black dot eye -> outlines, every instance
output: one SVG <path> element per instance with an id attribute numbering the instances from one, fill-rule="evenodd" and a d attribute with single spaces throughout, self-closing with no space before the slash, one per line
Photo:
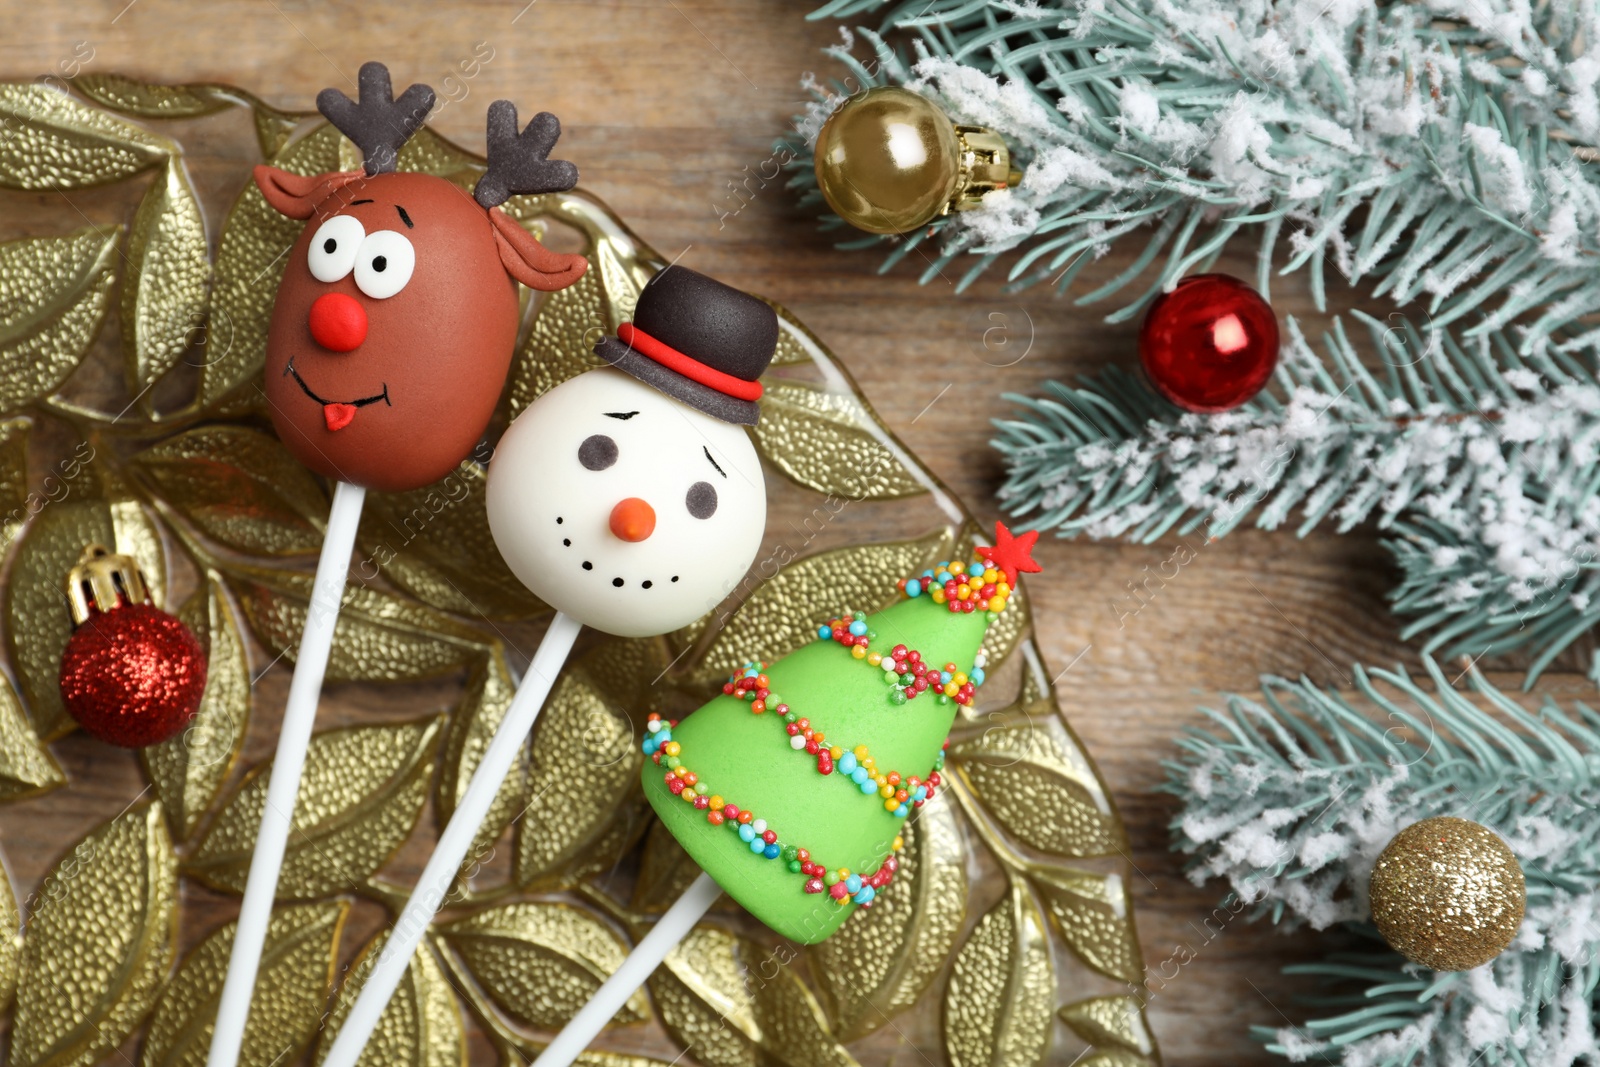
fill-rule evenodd
<path id="1" fill-rule="evenodd" d="M 598 471 L 606 469 L 613 465 L 618 457 L 618 447 L 615 441 L 609 436 L 597 434 L 588 437 L 580 445 L 578 457 L 583 466 L 592 471 Z"/>
<path id="2" fill-rule="evenodd" d="M 374 258 L 372 262 L 372 269 L 377 272 L 383 272 L 387 266 L 387 261 L 386 257 L 381 255 Z"/>
<path id="3" fill-rule="evenodd" d="M 323 242 L 323 249 L 325 253 L 330 255 L 336 251 L 337 247 L 337 241 L 330 237 Z"/>
<path id="4" fill-rule="evenodd" d="M 716 511 L 718 504 L 718 497 L 715 489 L 710 483 L 702 481 L 692 484 L 686 495 L 686 506 L 691 516 L 702 520 L 710 518 Z"/>

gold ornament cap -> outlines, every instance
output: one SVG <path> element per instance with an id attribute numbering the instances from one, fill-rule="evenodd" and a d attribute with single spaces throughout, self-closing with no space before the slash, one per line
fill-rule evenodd
<path id="1" fill-rule="evenodd" d="M 1022 175 L 1012 167 L 1010 152 L 1001 137 L 988 128 L 955 124 L 939 107 L 925 97 L 898 86 L 880 86 L 851 96 L 832 113 L 818 134 L 815 150 L 815 168 L 818 185 L 831 209 L 853 226 L 871 233 L 894 234 L 912 230 L 949 213 L 978 207 L 987 193 L 1017 184 Z"/>
<path id="2" fill-rule="evenodd" d="M 142 573 L 133 557 L 112 552 L 100 544 L 91 544 L 85 547 L 78 562 L 69 572 L 67 579 L 67 592 L 74 624 L 80 625 L 96 612 L 108 612 L 123 603 L 134 604 L 146 602 L 150 599 Z"/>
<path id="3" fill-rule="evenodd" d="M 1480 824 L 1454 817 L 1442 816 L 1422 820 L 1400 831 L 1385 847 L 1370 877 L 1369 892 L 1373 919 L 1384 939 L 1407 959 L 1439 971 L 1461 971 L 1478 967 L 1497 957 L 1513 940 L 1525 914 L 1525 878 L 1516 857 L 1497 834 Z"/>

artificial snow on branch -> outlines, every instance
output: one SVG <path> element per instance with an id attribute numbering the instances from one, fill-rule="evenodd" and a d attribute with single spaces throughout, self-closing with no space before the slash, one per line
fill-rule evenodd
<path id="1" fill-rule="evenodd" d="M 1527 348 L 1600 307 L 1593 265 L 1600 250 L 1600 187 L 1590 166 L 1600 134 L 1600 58 L 1584 50 L 1600 38 L 1596 5 L 1492 0 L 1327 3 L 1112 0 L 1048 3 L 1019 0 L 835 0 L 811 16 L 876 21 L 875 28 L 849 31 L 831 54 L 851 70 L 849 81 L 811 87 L 817 100 L 796 126 L 808 143 L 845 92 L 896 82 L 939 101 L 956 121 L 994 128 L 1026 166 L 1021 184 L 913 235 L 856 242 L 894 244 L 886 267 L 927 244 L 927 281 L 967 252 L 978 256 L 962 286 L 1003 253 L 1013 252 L 1008 276 L 1019 285 L 1047 280 L 1064 291 L 1082 268 L 1123 238 L 1145 244 L 1129 268 L 1077 299 L 1089 304 L 1140 280 L 1146 286 L 1111 319 L 1131 318 L 1155 292 L 1214 261 L 1231 239 L 1248 240 L 1259 255 L 1256 286 L 1265 296 L 1279 244 L 1287 246 L 1281 273 L 1305 269 L 1320 309 L 1329 265 L 1350 280 L 1368 279 L 1398 306 L 1420 299 L 1435 327 L 1475 314 L 1469 334 L 1490 334 L 1524 315 L 1532 319 L 1520 342 Z M 821 204 L 808 154 L 790 163 L 807 203 Z M 1600 347 L 1595 331 L 1576 331 L 1563 343 L 1573 349 Z"/>
<path id="2" fill-rule="evenodd" d="M 1293 1061 L 1338 1056 L 1350 1067 L 1465 1067 L 1469 1064 L 1515 1064 L 1566 1067 L 1600 1056 L 1594 1030 L 1600 959 L 1600 715 L 1580 704 L 1566 711 L 1552 703 L 1530 713 L 1471 670 L 1466 693 L 1456 690 L 1435 661 L 1427 660 L 1428 688 L 1401 672 L 1355 669 L 1356 702 L 1302 680 L 1264 677 L 1260 700 L 1231 696 L 1224 711 L 1208 710 L 1210 729 L 1190 729 L 1180 740 L 1181 758 L 1167 763 L 1167 790 L 1183 800 L 1173 824 L 1174 846 L 1189 854 L 1189 875 L 1196 885 L 1220 877 L 1254 913 L 1289 927 L 1368 921 L 1367 881 L 1378 855 L 1397 831 L 1423 818 L 1451 814 L 1481 823 L 1505 837 L 1524 870 L 1527 889 L 1526 919 L 1509 949 L 1487 965 L 1465 972 L 1433 972 L 1382 948 L 1288 968 L 1325 979 L 1329 994 L 1316 1002 L 1326 1014 L 1293 1028 L 1258 1030 L 1258 1036 Z"/>
<path id="3" fill-rule="evenodd" d="M 1502 330 L 1459 341 L 1444 329 L 1425 335 L 1397 319 L 1389 324 L 1356 312 L 1379 358 L 1367 368 L 1337 320 L 1318 357 L 1292 318 L 1287 324 L 1285 352 L 1271 387 L 1245 406 L 1220 415 L 1185 414 L 1115 368 L 1074 387 L 1052 381 L 1041 397 L 1008 396 L 1021 410 L 995 424 L 1008 475 L 998 494 L 1004 508 L 1036 528 L 1149 541 L 1173 529 L 1222 535 L 1253 514 L 1256 525 L 1273 529 L 1295 517 L 1300 535 L 1327 521 L 1342 533 L 1367 520 L 1384 530 L 1403 577 L 1392 599 L 1407 623 L 1405 636 L 1425 635 L 1425 650 L 1475 656 L 1525 647 L 1533 651 L 1529 680 L 1600 619 L 1600 384 L 1587 364 L 1554 344 L 1538 344 L 1525 354 Z"/>

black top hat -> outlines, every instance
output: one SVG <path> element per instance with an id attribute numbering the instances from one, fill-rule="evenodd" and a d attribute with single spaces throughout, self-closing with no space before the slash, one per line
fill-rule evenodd
<path id="1" fill-rule="evenodd" d="M 620 370 L 713 417 L 735 424 L 754 425 L 759 419 L 757 400 L 763 391 L 758 380 L 773 358 L 778 335 L 777 315 L 764 301 L 676 264 L 659 271 L 640 292 L 632 322 L 620 327 L 617 338 L 603 337 L 595 346 L 596 354 Z"/>

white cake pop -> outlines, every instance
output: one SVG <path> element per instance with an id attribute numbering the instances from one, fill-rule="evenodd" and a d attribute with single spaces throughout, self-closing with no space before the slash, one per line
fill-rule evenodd
<path id="1" fill-rule="evenodd" d="M 355 1067 L 412 957 L 451 887 L 583 625 L 626 637 L 658 635 L 682 627 L 715 607 L 749 568 L 762 541 L 766 499 L 759 461 L 743 427 L 758 423 L 761 377 L 774 357 L 780 328 L 770 304 L 675 264 L 658 272 L 638 295 L 633 320 L 596 344 L 596 354 L 614 367 L 583 373 L 541 396 L 505 431 L 491 463 L 487 488 L 488 521 L 497 546 L 519 580 L 557 609 L 508 707 L 322 1066 Z"/>
<path id="2" fill-rule="evenodd" d="M 760 462 L 744 428 L 711 417 L 618 370 L 603 368 L 580 374 L 539 397 L 505 431 L 490 466 L 487 488 L 488 521 L 497 546 L 516 577 L 545 602 L 595 629 L 623 637 L 657 635 L 683 626 L 714 608 L 746 573 L 760 546 L 767 504 Z"/>

